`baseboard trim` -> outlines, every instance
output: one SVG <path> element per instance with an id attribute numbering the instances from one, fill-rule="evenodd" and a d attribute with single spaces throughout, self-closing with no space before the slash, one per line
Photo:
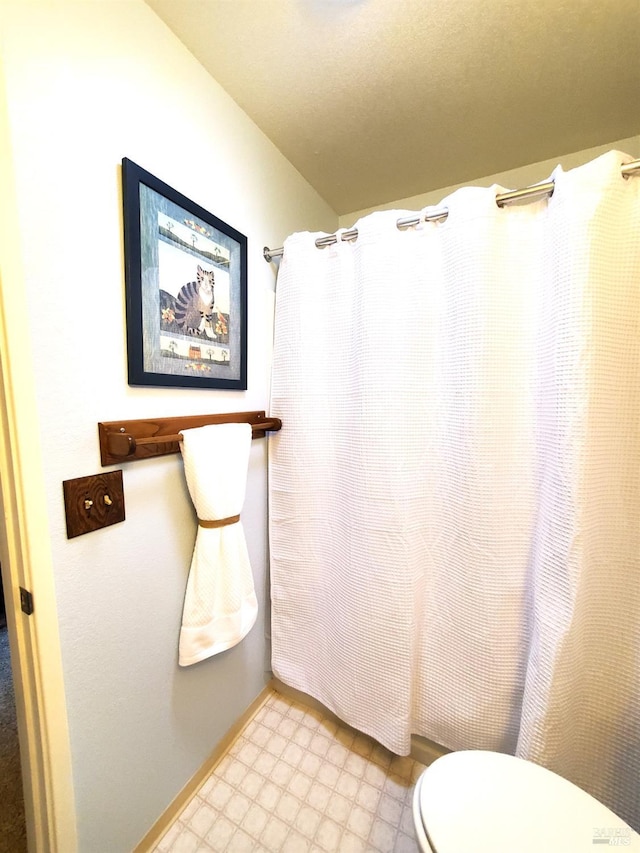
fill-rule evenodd
<path id="1" fill-rule="evenodd" d="M 287 685 L 275 676 L 272 676 L 269 686 L 275 691 L 311 709 L 321 713 L 344 728 L 354 732 L 358 731 L 347 724 L 319 701 L 305 693 Z M 411 742 L 411 758 L 427 766 L 440 757 L 451 751 L 422 736 L 412 735 Z"/>
<path id="2" fill-rule="evenodd" d="M 132 853 L 150 853 L 157 845 L 163 836 L 174 822 L 185 807 L 241 734 L 245 727 L 273 693 L 273 687 L 268 683 L 255 699 L 227 732 L 200 768 L 186 784 L 153 825 L 134 849 Z"/>

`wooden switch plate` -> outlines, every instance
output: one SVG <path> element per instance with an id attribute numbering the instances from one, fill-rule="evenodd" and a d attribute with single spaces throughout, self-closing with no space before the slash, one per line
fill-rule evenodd
<path id="1" fill-rule="evenodd" d="M 122 469 L 90 476 L 63 481 L 63 488 L 68 538 L 72 538 L 125 520 L 125 512 Z"/>

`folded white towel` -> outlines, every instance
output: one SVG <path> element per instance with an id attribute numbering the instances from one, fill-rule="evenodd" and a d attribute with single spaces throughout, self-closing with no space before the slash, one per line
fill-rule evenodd
<path id="1" fill-rule="evenodd" d="M 179 645 L 179 664 L 185 667 L 232 647 L 243 639 L 255 623 L 258 607 L 242 523 L 233 517 L 239 515 L 244 501 L 252 431 L 249 424 L 219 424 L 183 431 L 182 452 L 188 488 L 200 522 L 198 529 L 186 591 Z M 201 522 L 226 520 L 222 526 L 206 527 Z"/>

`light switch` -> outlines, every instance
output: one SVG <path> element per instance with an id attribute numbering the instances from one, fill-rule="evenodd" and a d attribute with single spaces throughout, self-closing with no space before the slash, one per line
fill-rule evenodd
<path id="1" fill-rule="evenodd" d="M 122 469 L 90 476 L 63 481 L 63 486 L 67 531 L 67 537 L 72 538 L 125 520 L 125 512 Z"/>

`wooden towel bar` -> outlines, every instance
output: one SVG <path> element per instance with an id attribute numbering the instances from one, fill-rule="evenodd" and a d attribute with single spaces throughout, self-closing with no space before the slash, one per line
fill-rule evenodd
<path id="1" fill-rule="evenodd" d="M 280 419 L 267 417 L 264 411 L 215 414 L 105 422 L 98 423 L 101 460 L 103 466 L 139 459 L 155 457 L 179 452 L 179 443 L 182 439 L 181 430 L 212 424 L 231 423 L 249 423 L 252 428 L 252 438 L 264 437 L 267 431 L 279 431 L 282 425 Z"/>

